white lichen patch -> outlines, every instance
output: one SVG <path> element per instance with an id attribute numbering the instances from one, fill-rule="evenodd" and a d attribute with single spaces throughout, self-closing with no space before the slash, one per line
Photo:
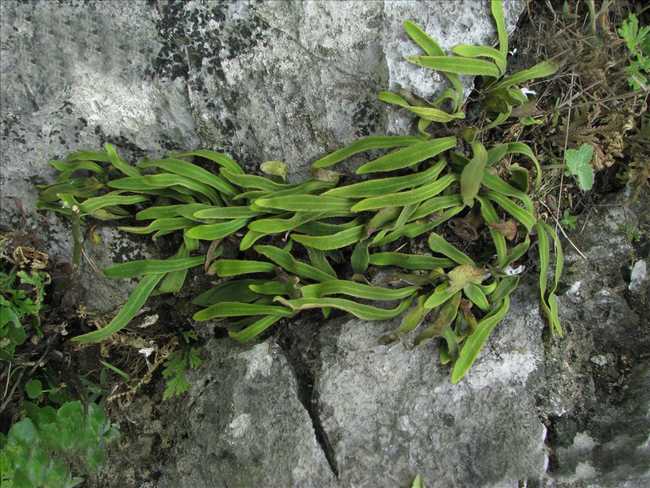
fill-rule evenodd
<path id="1" fill-rule="evenodd" d="M 642 289 L 643 284 L 647 279 L 647 265 L 645 260 L 639 260 L 634 264 L 632 268 L 630 277 L 629 290 L 633 292 L 638 292 Z"/>
<path id="2" fill-rule="evenodd" d="M 269 343 L 262 343 L 257 345 L 241 355 L 247 362 L 246 380 L 254 379 L 258 374 L 267 377 L 271 375 L 271 367 L 273 362 L 273 358 L 271 354 Z"/>
<path id="3" fill-rule="evenodd" d="M 233 419 L 229 425 L 230 433 L 234 438 L 239 438 L 243 436 L 251 424 L 251 416 L 246 413 L 238 415 L 235 419 Z"/>

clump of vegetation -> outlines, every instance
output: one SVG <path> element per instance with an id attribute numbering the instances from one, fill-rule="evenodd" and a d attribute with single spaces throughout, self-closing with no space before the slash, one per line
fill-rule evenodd
<path id="1" fill-rule="evenodd" d="M 456 46 L 449 56 L 413 22 L 404 23 L 408 34 L 424 53 L 407 61 L 444 73 L 452 85 L 433 101 L 383 92 L 380 99 L 403 107 L 418 116 L 419 136 L 367 136 L 314 162 L 313 178 L 297 185 L 283 182 L 286 169 L 280 161 L 264 165 L 268 177 L 245 173 L 238 163 L 225 154 L 204 150 L 173 154 L 164 159 L 144 160 L 133 166 L 124 161 L 110 143 L 101 151 L 80 151 L 52 164 L 60 173 L 57 183 L 42 189 L 40 207 L 61 213 L 72 220 L 78 257 L 80 242 L 79 222 L 88 216 L 102 220 L 125 219 L 135 213 L 135 220 L 147 225 L 125 225 L 118 228 L 129 233 L 176 239 L 178 252 L 168 259 L 140 260 L 115 265 L 103 271 L 108 278 L 141 280 L 122 309 L 107 326 L 72 339 L 79 344 L 103 341 L 126 326 L 152 294 L 180 292 L 190 269 L 198 267 L 220 280 L 192 302 L 203 308 L 194 314 L 194 321 L 219 320 L 233 339 L 244 343 L 255 339 L 277 323 L 304 310 L 317 309 L 325 316 L 338 309 L 364 320 L 385 320 L 404 315 L 400 326 L 384 340 L 393 341 L 421 326 L 416 343 L 442 337 L 440 361 L 452 364 L 452 382 L 458 382 L 469 369 L 493 330 L 509 311 L 509 296 L 518 285 L 520 265 L 536 233 L 539 253 L 541 306 L 554 334 L 562 335 L 555 292 L 562 270 L 562 248 L 553 228 L 538 220 L 530 192 L 540 188 L 543 168 L 527 143 L 503 140 L 485 147 L 491 130 L 511 120 L 530 124 L 524 83 L 552 74 L 556 67 L 548 61 L 506 76 L 508 45 L 502 1 L 491 2 L 499 40 L 498 50 L 487 46 Z M 379 150 L 394 150 L 361 165 L 355 172 L 364 180 L 344 184 L 331 167 L 354 156 Z M 461 75 L 481 76 L 478 117 L 470 118 L 462 105 Z M 192 361 L 175 356 L 165 375 L 175 377 L 178 364 Z M 553 282 L 548 283 L 551 241 L 556 253 Z M 526 159 L 536 174 L 530 186 Z M 499 166 L 516 157 L 523 165 Z M 378 305 L 393 301 L 390 309 Z"/>
<path id="2" fill-rule="evenodd" d="M 39 316 L 43 303 L 45 287 L 50 281 L 49 275 L 41 269 L 47 264 L 40 261 L 32 261 L 34 267 L 30 270 L 24 270 L 19 268 L 21 248 L 11 262 L 7 259 L 8 243 L 7 238 L 0 238 L 0 259 L 4 262 L 10 263 L 9 267 L 0 270 L 0 360 L 9 361 L 13 359 L 16 348 L 24 343 L 28 336 L 35 333 L 40 333 L 39 326 Z"/>
<path id="3" fill-rule="evenodd" d="M 619 34 L 624 41 L 629 52 L 630 62 L 626 69 L 630 86 L 633 90 L 643 90 L 647 91 L 649 89 L 648 78 L 650 74 L 650 26 L 639 26 L 639 21 L 636 15 L 630 14 L 627 19 L 623 22 L 618 30 Z"/>
<path id="4" fill-rule="evenodd" d="M 57 411 L 51 406 L 41 407 L 31 403 L 26 403 L 27 416 L 12 426 L 6 438 L 0 433 L 0 483 L 3 488 L 69 488 L 80 485 L 84 480 L 76 474 L 91 474 L 97 471 L 104 461 L 106 445 L 117 438 L 118 430 L 111 423 L 100 406 L 94 403 L 84 405 L 78 401 L 65 402 Z"/>

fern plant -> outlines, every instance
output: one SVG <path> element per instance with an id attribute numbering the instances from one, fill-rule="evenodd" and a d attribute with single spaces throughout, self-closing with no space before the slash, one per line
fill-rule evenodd
<path id="1" fill-rule="evenodd" d="M 501 1 L 491 1 L 500 47 L 457 46 L 449 56 L 413 22 L 404 23 L 407 32 L 426 54 L 409 58 L 410 62 L 445 73 L 452 86 L 434 101 L 411 103 L 401 96 L 382 91 L 380 99 L 403 107 L 418 116 L 418 136 L 367 136 L 313 162 L 313 178 L 300 184 L 288 184 L 280 177 L 287 172 L 276 160 L 269 176 L 246 174 L 238 163 L 224 153 L 204 150 L 173 154 L 163 159 L 139 161 L 134 167 L 123 160 L 109 143 L 102 152 L 80 151 L 52 164 L 61 172 L 59 181 L 41 192 L 41 207 L 62 213 L 79 223 L 82 218 L 123 219 L 134 214 L 136 221 L 145 224 L 118 226 L 121 231 L 160 238 L 174 233 L 182 238 L 176 254 L 168 259 L 134 261 L 115 265 L 103 271 L 109 279 L 140 278 L 139 283 L 122 309 L 106 327 L 74 338 L 75 343 L 100 342 L 127 325 L 152 293 L 175 293 L 182 289 L 189 269 L 199 267 L 220 281 L 192 301 L 201 309 L 194 314 L 194 321 L 220 321 L 235 341 L 250 342 L 278 323 L 305 310 L 317 309 L 327 316 L 337 309 L 365 320 L 385 320 L 402 316 L 401 325 L 383 340 L 394 341 L 419 327 L 416 344 L 440 337 L 440 361 L 452 364 L 451 382 L 458 382 L 467 372 L 495 327 L 509 313 L 509 297 L 520 281 L 514 267 L 528 252 L 534 232 L 537 236 L 541 308 L 555 334 L 561 335 L 555 292 L 562 270 L 562 247 L 553 229 L 538 219 L 529 193 L 529 170 L 513 164 L 510 177 L 499 175 L 494 169 L 506 156 L 528 162 L 535 172 L 535 189 L 541 182 L 541 165 L 530 147 L 522 142 L 505 142 L 487 147 L 481 142 L 486 131 L 507 121 L 515 107 L 528 102 L 519 85 L 554 72 L 554 66 L 546 62 L 507 77 L 507 36 Z M 459 74 L 485 77 L 480 98 L 484 125 L 459 127 L 455 134 L 435 137 L 430 133 L 433 123 L 450 124 L 465 118 Z M 490 249 L 472 257 L 450 240 L 445 232 L 448 223 L 471 214 L 480 221 L 477 227 L 489 237 Z M 339 174 L 328 169 L 352 156 L 379 150 L 387 152 L 357 168 L 356 174 L 368 178 L 341 185 Z M 403 245 L 414 240 L 426 240 L 430 253 L 420 254 L 402 252 Z M 556 256 L 553 282 L 548 282 L 552 246 Z M 391 307 L 378 306 L 385 302 L 394 302 Z"/>

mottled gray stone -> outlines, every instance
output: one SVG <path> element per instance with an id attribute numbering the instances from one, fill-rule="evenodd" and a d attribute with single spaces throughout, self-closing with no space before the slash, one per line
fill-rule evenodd
<path id="1" fill-rule="evenodd" d="M 187 427 L 188 440 L 179 442 L 175 449 L 175 462 L 163 471 L 160 488 L 247 488 L 255 486 L 274 487 L 326 488 L 335 486 L 335 480 L 323 452 L 317 442 L 309 415 L 299 400 L 296 381 L 291 368 L 280 348 L 271 340 L 249 348 L 236 347 L 229 341 L 211 341 L 205 350 L 210 352 L 210 360 L 202 367 L 203 374 L 198 375 L 184 404 L 183 422 Z"/>
<path id="2" fill-rule="evenodd" d="M 378 338 L 397 324 L 348 320 L 338 324 L 327 324 L 322 331 L 322 365 L 317 381 L 318 409 L 324 429 L 335 455 L 342 487 L 386 487 L 405 486 L 418 473 L 422 474 L 428 486 L 516 486 L 517 480 L 542 477 L 545 466 L 544 428 L 535 411 L 535 379 L 543 362 L 541 335 L 543 324 L 534 305 L 530 306 L 530 298 L 535 296 L 531 288 L 525 287 L 514 296 L 510 314 L 499 327 L 467 377 L 458 385 L 451 385 L 449 368 L 439 366 L 437 348 L 433 343 L 409 351 L 403 344 L 384 346 L 379 344 Z"/>
<path id="3" fill-rule="evenodd" d="M 159 56 L 158 70 L 169 77 L 181 72 L 188 78 L 189 94 L 202 142 L 227 147 L 254 169 L 263 160 L 285 160 L 289 166 L 291 179 L 301 179 L 307 175 L 308 164 L 324 153 L 363 135 L 383 133 L 388 129 L 406 131 L 405 120 L 376 100 L 377 91 L 401 87 L 429 97 L 444 84 L 430 72 L 410 65 L 400 58 L 417 50 L 403 33 L 402 22 L 408 18 L 420 22 L 447 48 L 456 43 L 492 42 L 495 32 L 490 16 L 488 2 L 473 0 L 444 2 L 408 1 L 283 1 L 221 3 L 192 1 L 181 5 L 171 2 L 165 11 L 165 47 Z M 506 3 L 508 23 L 511 28 L 523 7 L 523 1 L 513 0 Z M 179 47 L 179 37 L 188 41 Z"/>
<path id="4" fill-rule="evenodd" d="M 587 259 L 582 258 L 574 249 L 567 248 L 567 271 L 563 279 L 568 291 L 560 298 L 561 319 L 566 329 L 566 337 L 550 342 L 546 356 L 546 392 L 544 396 L 544 409 L 549 420 L 551 459 L 548 486 L 573 488 L 587 486 L 597 488 L 629 487 L 636 488 L 646 487 L 650 481 L 650 378 L 648 319 L 650 312 L 650 294 L 647 282 L 636 291 L 629 290 L 635 263 L 648 258 L 650 229 L 650 198 L 645 194 L 638 203 L 631 205 L 622 194 L 606 200 L 589 213 L 583 230 L 572 238 Z M 640 241 L 631 241 L 624 225 L 637 230 L 642 237 Z"/>
<path id="5" fill-rule="evenodd" d="M 161 44 L 158 39 L 156 14 L 145 1 L 115 2 L 24 2 L 6 1 L 0 3 L 0 87 L 0 125 L 0 221 L 5 228 L 28 232 L 41 241 L 41 249 L 48 252 L 54 260 L 70 261 L 72 252 L 71 234 L 68 223 L 51 213 L 36 213 L 37 184 L 51 183 L 55 173 L 48 165 L 48 160 L 59 159 L 74 150 L 99 148 L 105 142 L 114 142 L 125 156 L 160 155 L 168 148 L 189 148 L 199 145 L 183 80 L 163 82 L 146 74 Z M 148 253 L 142 240 L 133 240 L 123 233 L 100 225 L 96 234 L 103 239 L 100 245 L 85 244 L 86 253 L 79 276 L 67 289 L 73 293 L 66 298 L 69 305 L 83 304 L 89 309 L 102 312 L 112 312 L 124 301 L 131 285 L 106 279 L 91 266 L 91 261 L 98 268 Z"/>

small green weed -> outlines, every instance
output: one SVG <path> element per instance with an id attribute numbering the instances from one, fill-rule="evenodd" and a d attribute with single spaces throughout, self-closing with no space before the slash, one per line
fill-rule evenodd
<path id="1" fill-rule="evenodd" d="M 92 403 L 85 406 L 78 401 L 64 403 L 57 411 L 51 407 L 39 407 L 34 404 L 26 403 L 27 417 L 12 426 L 6 438 L 0 433 L 0 485 L 4 488 L 68 488 L 80 485 L 84 480 L 77 474 L 93 474 L 104 462 L 106 445 L 116 439 L 119 433 L 116 427 L 112 425 L 99 405 Z"/>
<path id="2" fill-rule="evenodd" d="M 199 368 L 203 361 L 199 355 L 199 348 L 191 346 L 191 341 L 195 339 L 195 333 L 191 332 L 187 332 L 183 334 L 184 344 L 178 349 L 171 353 L 164 365 L 163 376 L 166 382 L 163 394 L 163 400 L 169 399 L 175 396 L 179 396 L 186 392 L 190 386 L 186 376 L 187 370 Z"/>
<path id="3" fill-rule="evenodd" d="M 106 327 L 74 338 L 77 343 L 99 342 L 125 327 L 152 294 L 177 293 L 182 289 L 189 269 L 201 266 L 207 274 L 221 280 L 192 301 L 202 309 L 194 314 L 194 321 L 219 321 L 235 341 L 250 342 L 281 321 L 304 310 L 319 309 L 326 318 L 336 309 L 366 320 L 385 320 L 404 315 L 400 326 L 383 340 L 392 342 L 422 325 L 417 344 L 441 337 L 440 361 L 452 364 L 451 382 L 457 383 L 466 374 L 490 335 L 509 310 L 509 296 L 519 283 L 511 266 L 525 256 L 536 233 L 539 251 L 541 308 L 554 334 L 562 335 L 555 292 L 562 272 L 562 247 L 554 230 L 538 219 L 529 192 L 540 189 L 542 166 L 530 146 L 520 141 L 484 145 L 489 131 L 513 118 L 522 123 L 530 123 L 525 83 L 554 74 L 556 66 L 548 61 L 506 76 L 508 44 L 502 1 L 490 1 L 500 47 L 457 45 L 448 56 L 416 23 L 405 21 L 405 31 L 424 53 L 407 58 L 410 63 L 444 73 L 451 86 L 432 102 L 405 94 L 381 92 L 379 98 L 417 115 L 418 136 L 368 136 L 313 162 L 313 178 L 297 185 L 284 182 L 286 168 L 277 161 L 262 168 L 268 177 L 245 173 L 238 163 L 223 153 L 206 150 L 172 154 L 164 159 L 144 160 L 133 166 L 122 160 L 113 146 L 107 143 L 104 151 L 79 151 L 51 164 L 61 173 L 56 183 L 41 189 L 40 207 L 72 218 L 76 257 L 81 246 L 79 224 L 86 216 L 110 221 L 131 216 L 147 225 L 117 227 L 125 232 L 151 236 L 155 240 L 174 233 L 179 236 L 177 252 L 172 258 L 119 263 L 103 271 L 110 278 L 141 278 L 126 304 Z M 167 398 L 188 388 L 183 372 L 198 362 L 191 348 L 170 358 L 164 374 L 168 379 Z M 358 167 L 356 174 L 368 178 L 342 185 L 340 175 L 329 168 L 356 155 L 378 150 L 390 151 Z M 479 110 L 469 112 L 463 105 L 462 75 L 480 76 Z M 464 239 L 449 232 L 449 223 L 462 224 L 467 228 Z M 428 254 L 406 251 L 414 242 L 428 246 Z M 555 253 L 554 279 L 548 282 L 552 245 Z M 498 165 L 516 159 L 524 165 L 508 164 L 499 172 Z M 389 309 L 372 302 L 395 302 Z M 535 172 L 531 186 L 527 165 Z"/>
<path id="4" fill-rule="evenodd" d="M 560 223 L 566 230 L 575 230 L 577 227 L 577 217 L 570 213 L 569 209 L 565 209 L 563 215 L 562 220 L 561 218 Z"/>
<path id="5" fill-rule="evenodd" d="M 25 342 L 30 333 L 39 333 L 39 314 L 43 305 L 44 290 L 50 279 L 49 275 L 42 271 L 34 270 L 30 271 L 18 270 L 16 266 L 12 266 L 6 271 L 0 270 L 0 360 L 10 361 L 13 357 L 16 348 Z"/>
<path id="6" fill-rule="evenodd" d="M 630 62 L 626 69 L 628 76 L 628 83 L 633 90 L 640 90 L 647 91 L 650 87 L 648 80 L 648 76 L 650 76 L 650 26 L 644 26 L 640 27 L 638 18 L 634 14 L 630 14 L 627 19 L 623 22 L 618 30 L 619 34 L 624 41 L 629 52 Z"/>
<path id="7" fill-rule="evenodd" d="M 591 163 L 593 156 L 593 146 L 589 144 L 583 144 L 577 149 L 568 149 L 565 153 L 565 165 L 568 174 L 574 177 L 580 189 L 584 191 L 592 190 L 594 180 L 594 171 Z"/>

